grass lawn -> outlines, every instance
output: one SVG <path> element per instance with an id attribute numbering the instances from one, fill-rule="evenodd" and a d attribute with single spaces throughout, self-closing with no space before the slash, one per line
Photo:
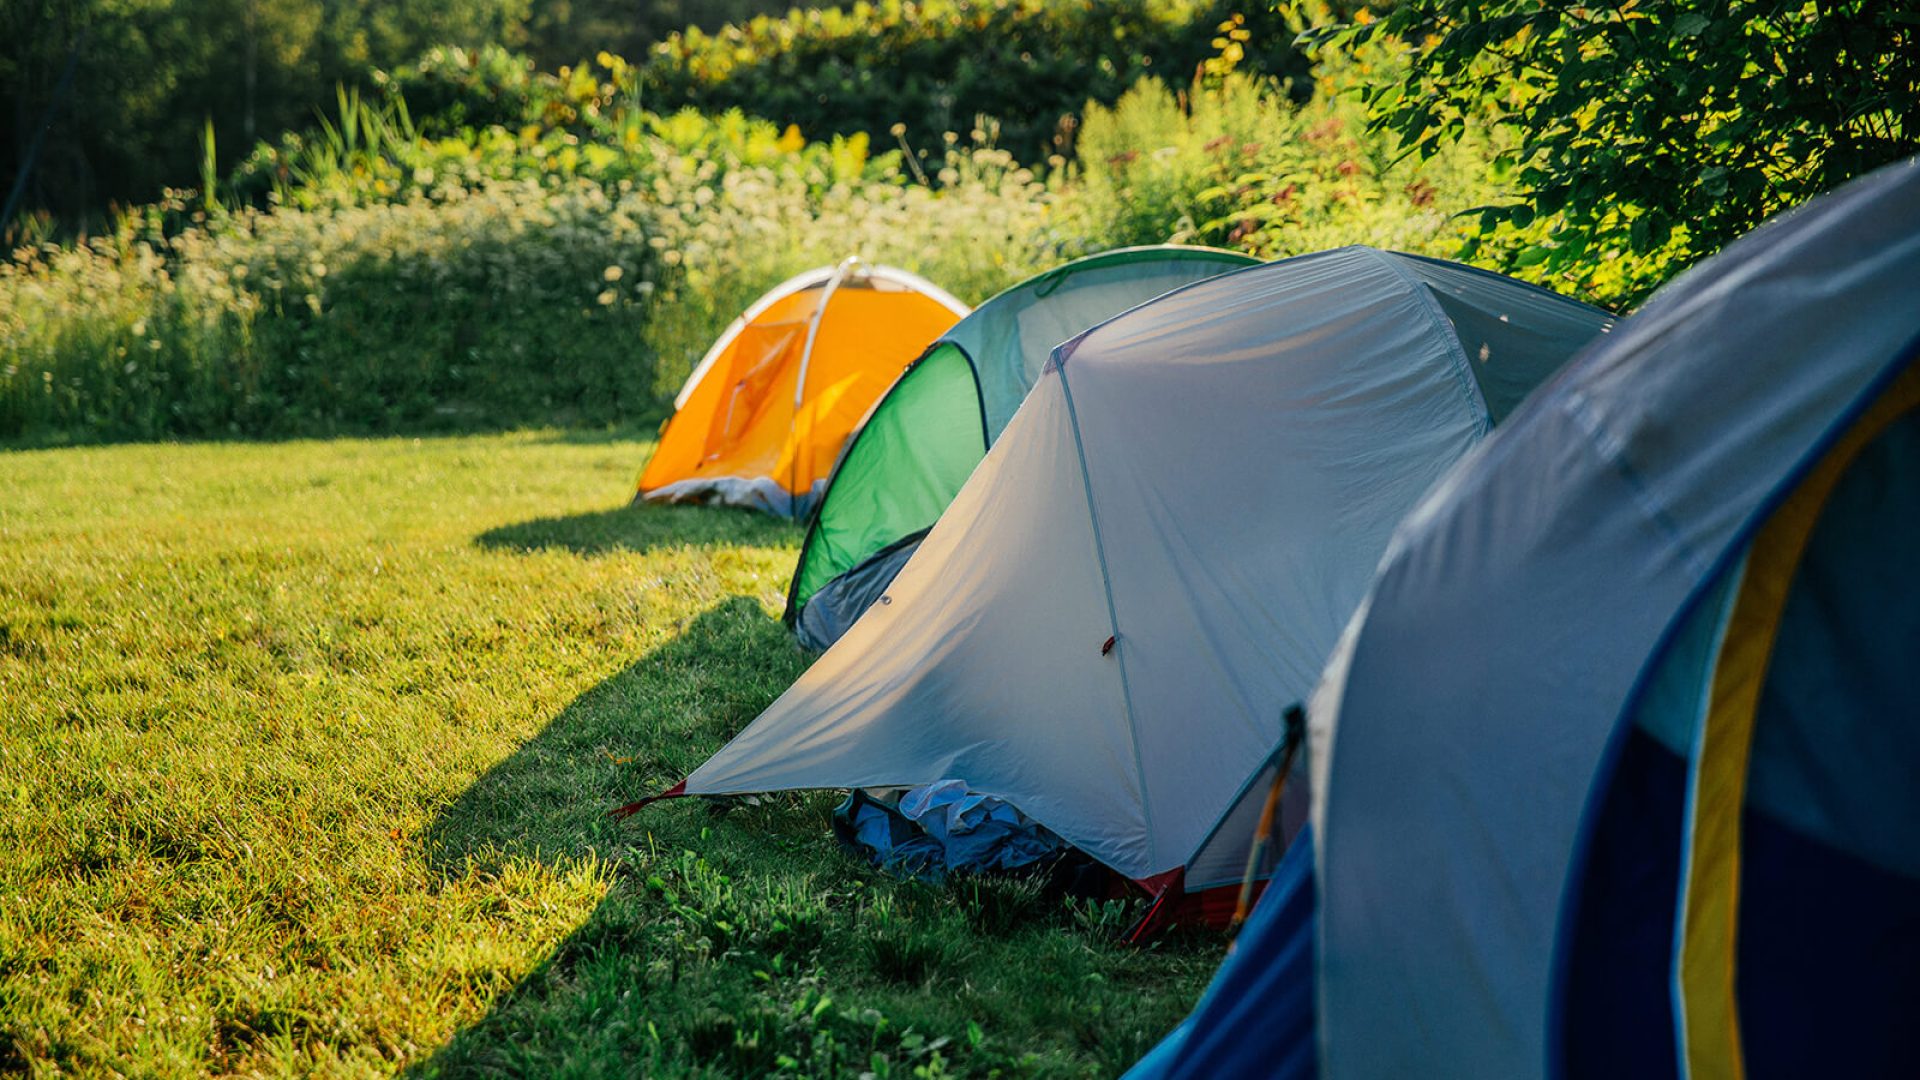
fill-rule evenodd
<path id="1" fill-rule="evenodd" d="M 604 811 L 680 778 L 776 696 L 806 664 L 776 620 L 799 537 L 793 526 L 733 510 L 625 507 L 644 443 L 529 432 L 485 437 L 89 448 L 0 453 L 0 1073 L 161 1076 L 224 1075 L 855 1075 L 1116 1074 L 1182 1017 L 1222 952 L 1218 939 L 1177 940 L 1139 951 L 1110 941 L 1123 912 L 1050 903 L 1019 881 L 940 890 L 891 881 L 839 853 L 826 831 L 831 792 L 718 808 L 688 799 L 615 824 Z"/>

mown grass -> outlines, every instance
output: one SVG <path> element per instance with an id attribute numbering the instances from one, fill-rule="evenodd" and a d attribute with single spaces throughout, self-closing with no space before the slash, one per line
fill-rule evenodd
<path id="1" fill-rule="evenodd" d="M 1119 912 L 1065 908 L 1020 881 L 938 890 L 889 881 L 840 854 L 826 834 L 827 793 L 714 809 L 695 801 L 660 805 L 623 824 L 604 811 L 681 776 L 773 698 L 805 665 L 775 619 L 798 535 L 784 524 L 734 511 L 624 507 L 642 442 L 522 433 L 454 438 L 87 448 L 0 454 L 0 1072 L 97 1075 L 853 1075 L 1082 1075 L 1118 1072 L 1180 1017 L 1221 952 L 1215 939 L 1130 950 L 1109 937 Z"/>

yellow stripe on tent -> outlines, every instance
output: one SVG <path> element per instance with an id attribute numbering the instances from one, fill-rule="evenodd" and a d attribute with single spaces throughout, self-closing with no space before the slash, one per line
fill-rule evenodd
<path id="1" fill-rule="evenodd" d="M 1897 418 L 1920 405 L 1920 367 L 1910 367 L 1844 435 L 1761 528 L 1751 545 L 1741 586 L 1723 638 L 1693 766 L 1689 858 L 1685 873 L 1683 909 L 1676 964 L 1686 1072 L 1694 1080 L 1738 1080 L 1744 1076 L 1735 983 L 1740 867 L 1741 819 L 1757 707 L 1792 581 L 1828 497 L 1860 450 Z"/>

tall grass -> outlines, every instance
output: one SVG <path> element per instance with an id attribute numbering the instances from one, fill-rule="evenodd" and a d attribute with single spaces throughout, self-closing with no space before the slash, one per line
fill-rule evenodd
<path id="1" fill-rule="evenodd" d="M 1234 76 L 1218 87 L 1196 86 L 1180 97 L 1156 80 L 1145 80 L 1110 108 L 1090 107 L 1081 136 L 1077 212 L 1082 231 L 1135 243 L 1166 239 L 1239 248 L 1269 259 L 1356 243 L 1423 253 L 1453 255 L 1471 228 L 1452 216 L 1495 195 L 1483 164 L 1465 147 L 1433 161 L 1395 163 L 1391 148 L 1364 136 L 1364 119 L 1348 99 L 1323 94 L 1297 107 L 1257 84 Z"/>

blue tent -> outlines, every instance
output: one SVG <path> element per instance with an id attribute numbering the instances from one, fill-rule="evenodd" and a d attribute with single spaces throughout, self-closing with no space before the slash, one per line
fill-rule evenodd
<path id="1" fill-rule="evenodd" d="M 1309 714 L 1317 865 L 1281 876 L 1196 1017 L 1140 1066 L 1138 1075 L 1563 1076 L 1920 1075 L 1920 1030 L 1908 1014 L 1920 949 L 1920 564 L 1920 165 L 1895 165 L 1765 227 L 1678 281 L 1561 374 L 1443 480 L 1400 528 L 1362 609 L 1332 657 Z M 1214 1004 L 1263 969 L 1302 971 L 1297 943 L 1312 939 L 1311 983 L 1263 990 L 1265 1012 Z M 1296 1031 L 1303 997 L 1312 998 L 1314 1055 L 1299 1066 L 1296 1041 L 1190 1064 L 1195 1047 L 1272 1041 L 1272 1027 Z"/>
<path id="2" fill-rule="evenodd" d="M 1308 1080 L 1316 1075 L 1313 986 L 1315 917 L 1311 829 L 1303 831 L 1287 849 L 1260 903 L 1242 927 L 1231 952 L 1192 1015 L 1128 1073 L 1127 1080 L 1253 1076 Z"/>

